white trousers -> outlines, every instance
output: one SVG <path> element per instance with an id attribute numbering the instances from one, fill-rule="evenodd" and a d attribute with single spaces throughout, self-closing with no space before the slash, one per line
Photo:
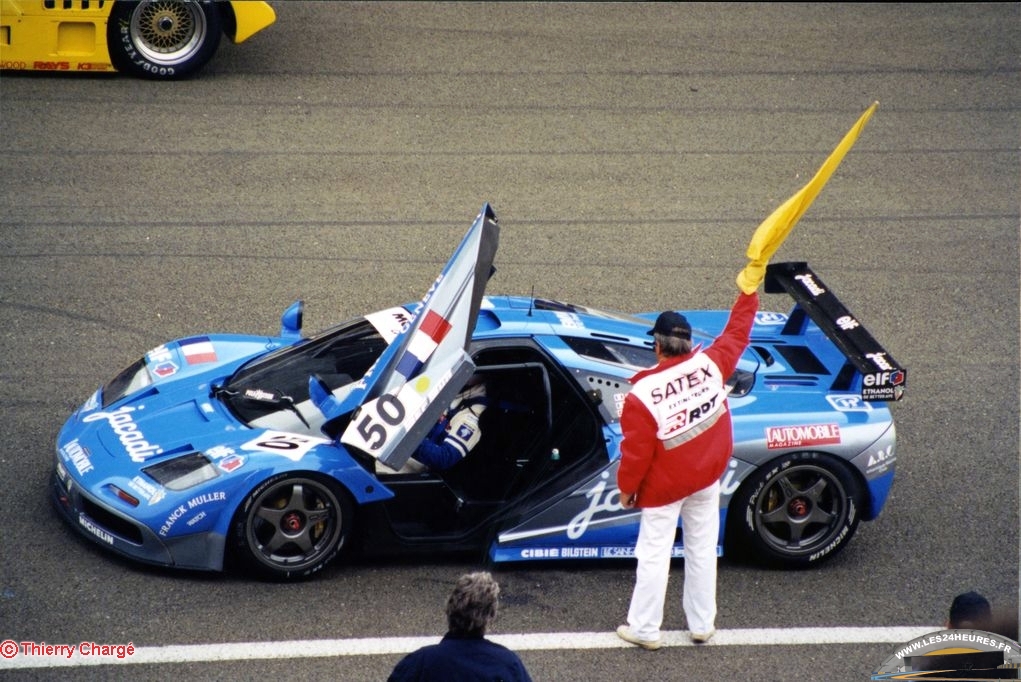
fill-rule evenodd
<path id="1" fill-rule="evenodd" d="M 693 633 L 708 633 L 714 629 L 716 610 L 717 547 L 719 532 L 719 508 L 720 486 L 718 482 L 677 502 L 659 507 L 642 509 L 639 534 L 635 549 L 637 564 L 636 581 L 628 614 L 628 624 L 633 634 L 642 639 L 659 639 L 669 576 L 672 550 L 679 515 L 683 526 L 684 564 L 683 606 L 689 630 Z"/>

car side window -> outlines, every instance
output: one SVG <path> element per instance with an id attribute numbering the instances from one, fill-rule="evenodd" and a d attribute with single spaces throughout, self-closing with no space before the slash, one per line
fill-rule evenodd
<path id="1" fill-rule="evenodd" d="M 562 336 L 561 340 L 579 355 L 587 358 L 620 366 L 635 371 L 656 365 L 656 355 L 652 346 L 642 347 L 629 344 L 593 338 Z"/>
<path id="2" fill-rule="evenodd" d="M 531 390 L 543 390 L 546 394 L 541 401 L 543 409 L 549 411 L 542 418 L 544 438 L 536 442 L 537 450 L 531 453 L 531 457 L 552 462 L 551 470 L 564 469 L 601 446 L 601 424 L 587 398 L 573 381 L 552 363 L 545 354 L 532 347 L 516 346 L 512 347 L 491 347 L 475 353 L 475 360 L 480 369 L 497 364 L 517 364 L 521 366 L 544 367 L 545 385 L 540 389 L 535 381 L 530 382 Z"/>

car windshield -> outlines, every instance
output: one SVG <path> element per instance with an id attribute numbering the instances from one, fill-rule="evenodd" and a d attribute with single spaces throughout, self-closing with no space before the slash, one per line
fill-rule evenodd
<path id="1" fill-rule="evenodd" d="M 293 410 L 295 406 L 309 401 L 308 381 L 310 376 L 317 375 L 333 391 L 359 381 L 388 344 L 369 321 L 363 318 L 358 318 L 303 341 L 260 358 L 242 367 L 216 393 L 242 421 L 249 423 L 266 415 L 284 410 Z"/>

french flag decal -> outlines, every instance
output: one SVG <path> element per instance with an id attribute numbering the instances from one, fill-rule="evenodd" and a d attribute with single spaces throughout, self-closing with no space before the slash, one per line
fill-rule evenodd
<path id="1" fill-rule="evenodd" d="M 213 344 L 206 336 L 194 337 L 180 341 L 180 348 L 187 363 L 190 365 L 217 361 L 217 356 Z"/>
<path id="2" fill-rule="evenodd" d="M 396 366 L 396 371 L 406 379 L 410 379 L 418 374 L 420 370 L 450 330 L 452 325 L 432 309 L 426 311 L 426 316 L 416 334 L 409 342 L 406 352 Z"/>

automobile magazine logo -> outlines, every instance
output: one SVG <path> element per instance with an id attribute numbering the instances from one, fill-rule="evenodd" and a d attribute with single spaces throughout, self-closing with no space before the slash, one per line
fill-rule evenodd
<path id="1" fill-rule="evenodd" d="M 872 673 L 871 680 L 986 680 L 1021 679 L 1021 647 L 1017 642 L 1001 635 L 979 630 L 954 629 L 935 632 L 921 636 L 901 646 L 880 666 Z"/>

